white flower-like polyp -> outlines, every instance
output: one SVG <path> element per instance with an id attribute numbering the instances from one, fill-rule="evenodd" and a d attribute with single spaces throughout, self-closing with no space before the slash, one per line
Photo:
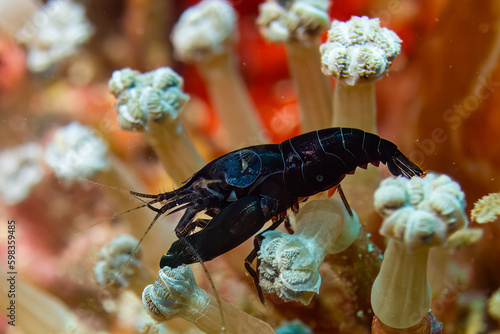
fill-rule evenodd
<path id="1" fill-rule="evenodd" d="M 195 322 L 206 314 L 210 300 L 209 295 L 202 289 L 197 286 L 191 269 L 187 266 L 181 266 L 177 268 L 164 267 L 158 273 L 157 279 L 154 284 L 149 285 L 144 289 L 142 299 L 144 307 L 150 316 L 156 321 L 161 322 L 177 317 L 181 317 L 189 321 Z"/>
<path id="2" fill-rule="evenodd" d="M 121 129 L 128 130 L 141 131 L 148 129 L 148 122 L 160 122 L 167 119 L 174 122 L 179 119 L 179 115 L 185 103 L 190 97 L 182 91 L 183 83 L 183 79 L 171 69 L 167 67 L 161 67 L 156 70 L 142 74 L 127 68 L 114 72 L 108 84 L 110 90 L 117 98 L 115 105 L 115 110 L 118 115 L 118 123 Z"/>
<path id="3" fill-rule="evenodd" d="M 29 194 L 32 188 L 42 179 L 43 173 L 43 169 L 40 163 L 42 155 L 42 148 L 38 143 L 32 142 L 11 149 L 0 152 L 0 195 L 3 201 L 9 205 L 13 205 L 25 199 Z"/>
<path id="4" fill-rule="evenodd" d="M 188 9 L 183 13 L 174 27 L 172 32 L 171 39 L 175 49 L 175 54 L 183 61 L 189 62 L 202 60 L 208 56 L 217 55 L 223 53 L 226 49 L 228 43 L 231 43 L 234 38 L 233 33 L 236 22 L 236 13 L 230 3 L 225 0 L 203 0 L 198 4 Z"/>
<path id="5" fill-rule="evenodd" d="M 105 286 L 112 282 L 117 286 L 127 287 L 132 276 L 134 276 L 141 266 L 141 262 L 136 259 L 140 257 L 140 252 L 138 251 L 134 254 L 132 254 L 138 243 L 137 239 L 128 235 L 118 235 L 108 244 L 101 249 L 98 255 L 98 261 L 94 268 L 94 275 L 97 281 L 100 285 Z"/>
<path id="6" fill-rule="evenodd" d="M 28 49 L 27 60 L 27 64 L 29 69 L 35 72 L 45 71 L 53 64 L 65 58 L 77 54 L 78 46 L 86 41 L 92 33 L 93 29 L 85 14 L 85 8 L 79 3 L 69 0 L 51 0 L 41 7 L 16 35 L 16 39 L 20 42 L 26 44 Z"/>
<path id="7" fill-rule="evenodd" d="M 327 29 L 329 21 L 328 9 L 330 6 L 330 1 L 326 0 L 319 0 L 315 1 L 307 0 L 294 0 L 284 1 L 268 0 L 259 6 L 259 15 L 257 22 L 261 33 L 266 40 L 276 42 L 285 42 L 292 39 L 296 39 L 306 42 L 312 37 L 316 37 Z"/>
<path id="8" fill-rule="evenodd" d="M 493 222 L 498 219 L 498 216 L 500 216 L 500 193 L 491 193 L 479 199 L 474 205 L 474 207 L 471 211 L 471 219 L 481 224 L 491 222 Z"/>
<path id="9" fill-rule="evenodd" d="M 393 60 L 401 50 L 401 44 L 402 40 L 392 31 L 386 28 L 380 27 L 380 22 L 378 18 L 370 19 L 366 16 L 360 17 L 353 16 L 348 22 L 342 22 L 336 20 L 332 22 L 330 30 L 328 32 L 328 39 L 320 48 L 322 64 L 322 71 L 327 75 L 333 76 L 349 85 L 366 82 L 372 82 L 378 79 L 387 72 Z"/>
<path id="10" fill-rule="evenodd" d="M 318 247 L 314 240 L 298 238 L 294 235 L 285 234 L 279 231 L 269 231 L 263 234 L 264 238 L 259 254 L 260 263 L 260 284 L 264 291 L 268 293 L 276 293 L 278 297 L 286 301 L 302 301 L 305 305 L 309 303 L 315 293 L 318 293 L 321 282 L 321 278 L 317 269 L 324 257 L 319 256 L 315 251 Z"/>
<path id="11" fill-rule="evenodd" d="M 384 180 L 374 195 L 374 205 L 377 212 L 385 219 L 379 232 L 384 236 L 396 239 L 404 243 L 408 252 L 418 249 L 446 244 L 447 237 L 457 230 L 467 226 L 468 220 L 464 212 L 465 204 L 465 197 L 458 184 L 446 175 L 438 175 L 430 173 L 423 178 L 416 177 L 409 179 L 401 177 L 395 179 L 391 178 Z"/>
<path id="12" fill-rule="evenodd" d="M 315 293 L 318 293 L 321 283 L 321 277 L 317 268 L 323 261 L 326 254 L 332 254 L 341 252 L 350 246 L 359 234 L 360 226 L 357 216 L 353 211 L 353 217 L 349 215 L 342 201 L 337 199 L 320 199 L 306 203 L 297 216 L 297 227 L 295 233 L 291 235 L 278 231 L 270 231 L 263 233 L 263 239 L 258 256 L 260 263 L 259 269 L 260 275 L 260 286 L 268 293 L 276 293 L 283 301 L 299 301 L 306 305 L 310 302 Z"/>
<path id="13" fill-rule="evenodd" d="M 91 129 L 76 122 L 73 122 L 68 125 L 56 131 L 52 140 L 47 147 L 45 154 L 45 160 L 58 177 L 69 181 L 73 181 L 93 176 L 97 172 L 105 170 L 110 167 L 110 163 L 106 156 L 107 152 L 107 148 L 106 143 L 99 138 Z"/>
<path id="14" fill-rule="evenodd" d="M 430 285 L 427 279 L 427 265 L 430 248 L 434 246 L 443 246 L 447 244 L 448 237 L 468 224 L 467 218 L 464 211 L 465 205 L 464 195 L 458 184 L 445 175 L 438 175 L 430 173 L 422 178 L 415 177 L 408 179 L 402 177 L 385 179 L 374 194 L 374 201 L 375 209 L 384 219 L 379 233 L 389 239 L 380 271 L 372 287 L 371 302 L 374 313 L 382 323 L 393 328 L 404 329 L 417 325 L 428 314 L 432 296 Z"/>

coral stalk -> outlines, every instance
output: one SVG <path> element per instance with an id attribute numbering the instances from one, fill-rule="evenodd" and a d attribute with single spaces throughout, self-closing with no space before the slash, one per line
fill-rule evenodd
<path id="1" fill-rule="evenodd" d="M 228 149 L 234 149 L 253 144 L 261 144 L 266 142 L 266 135 L 263 131 L 261 123 L 250 97 L 247 92 L 243 79 L 236 66 L 237 62 L 234 50 L 234 34 L 236 22 L 236 14 L 230 3 L 224 0 L 204 0 L 184 12 L 174 27 L 171 38 L 175 49 L 175 55 L 185 62 L 195 64 L 207 84 L 211 101 L 217 111 L 228 136 Z"/>
<path id="2" fill-rule="evenodd" d="M 372 306 L 375 314 L 381 319 L 384 324 L 396 328 L 409 328 L 420 322 L 429 311 L 431 300 L 431 289 L 427 279 L 427 270 L 428 248 L 410 253 L 406 252 L 403 242 L 391 239 L 384 254 L 384 259 L 378 275 L 373 285 L 372 296 Z"/>
<path id="3" fill-rule="evenodd" d="M 225 323 L 222 322 L 218 303 L 215 298 L 209 295 L 203 290 L 197 286 L 192 272 L 190 268 L 186 266 L 183 266 L 173 269 L 166 267 L 159 271 L 157 279 L 154 284 L 149 285 L 144 289 L 143 296 L 143 303 L 150 316 L 157 322 L 164 322 L 176 317 L 181 317 L 195 324 L 203 331 L 207 333 L 219 333 L 223 332 L 232 333 L 246 333 L 250 332 L 261 333 L 274 333 L 271 327 L 264 322 L 226 303 L 222 302 L 222 310 L 225 319 Z"/>
<path id="4" fill-rule="evenodd" d="M 385 28 L 381 28 L 379 18 L 371 19 L 365 16 L 361 17 L 353 16 L 348 22 L 333 21 L 330 28 L 327 41 L 321 45 L 320 49 L 322 66 L 322 70 L 325 75 L 336 77 L 337 81 L 333 97 L 334 111 L 333 126 L 352 127 L 375 133 L 377 132 L 376 117 L 375 82 L 387 73 L 392 62 L 401 49 L 399 37 L 393 32 Z M 368 172 L 357 174 L 342 184 L 348 197 L 355 198 L 354 207 L 359 208 L 358 213 L 363 221 L 371 212 L 369 204 L 380 179 L 378 170 L 371 168 L 366 171 Z"/>
<path id="5" fill-rule="evenodd" d="M 370 19 L 366 16 L 362 17 L 353 16 L 348 22 L 333 21 L 328 32 L 328 40 L 320 47 L 323 74 L 333 76 L 337 79 L 337 85 L 334 95 L 334 105 L 336 112 L 333 122 L 334 126 L 346 126 L 360 128 L 365 131 L 376 132 L 376 107 L 374 95 L 374 82 L 387 73 L 393 60 L 400 51 L 402 42 L 396 34 L 390 30 L 380 27 L 380 22 L 378 18 Z M 359 115 L 359 109 L 365 113 Z"/>
<path id="6" fill-rule="evenodd" d="M 320 1 L 312 2 L 299 0 L 282 2 L 272 0 L 262 3 L 259 7 L 260 14 L 257 23 L 264 38 L 269 41 L 285 43 L 288 55 L 289 67 L 299 101 L 302 120 L 302 131 L 307 132 L 328 127 L 332 119 L 332 102 L 330 81 L 321 72 L 321 58 L 318 51 L 320 42 L 319 37 L 326 29 L 329 21 L 328 10 L 331 1 Z"/>
<path id="7" fill-rule="evenodd" d="M 7 310 L 13 300 L 16 301 L 15 308 L 14 323 L 16 327 L 26 333 L 63 333 L 72 332 L 77 330 L 82 333 L 91 333 L 92 331 L 81 323 L 78 319 L 63 302 L 43 291 L 37 287 L 24 281 L 19 276 L 14 279 L 16 298 L 8 298 L 10 285 L 9 278 L 5 273 L 9 270 L 5 268 L 1 268 L 0 278 L 2 282 L 0 285 L 0 302 L 3 312 Z"/>
<path id="8" fill-rule="evenodd" d="M 380 271 L 373 285 L 371 298 L 373 310 L 378 319 L 384 324 L 390 327 L 399 329 L 410 328 L 420 322 L 428 312 L 431 300 L 431 291 L 427 276 L 427 264 L 430 247 L 446 245 L 448 236 L 467 225 L 468 221 L 464 211 L 465 206 L 464 195 L 459 185 L 444 175 L 438 176 L 431 173 L 424 178 L 398 179 L 386 179 L 375 193 L 374 198 L 376 210 L 385 219 L 379 233 L 391 239 L 389 240 Z"/>
<path id="9" fill-rule="evenodd" d="M 291 41 L 286 44 L 289 62 L 289 66 L 299 101 L 302 120 L 302 131 L 307 132 L 328 127 L 333 116 L 332 109 L 331 87 L 328 78 L 321 73 L 320 66 L 321 68 L 320 56 L 317 50 L 319 47 L 319 39 L 311 42 L 312 45 L 303 45 L 301 42 Z"/>
<path id="10" fill-rule="evenodd" d="M 350 85 L 338 79 L 335 89 L 333 103 L 338 112 L 334 116 L 333 126 L 351 127 L 358 128 L 371 132 L 377 132 L 376 119 L 376 109 L 375 86 L 374 84 L 368 84 Z"/>
<path id="11" fill-rule="evenodd" d="M 229 53 L 219 55 L 215 56 L 210 60 L 198 63 L 197 67 L 206 82 L 211 101 L 214 105 L 227 133 L 228 148 L 235 149 L 251 145 L 266 143 L 266 134 L 262 132 L 263 128 L 259 118 L 250 97 L 247 92 L 243 79 L 236 67 L 236 60 L 233 54 Z"/>
<path id="12" fill-rule="evenodd" d="M 146 137 L 159 155 L 160 160 L 165 167 L 169 176 L 174 182 L 176 186 L 180 186 L 185 181 L 195 172 L 200 169 L 205 165 L 205 161 L 194 145 L 186 132 L 180 125 L 176 124 L 162 125 L 153 123 L 149 125 L 149 129 L 146 133 Z"/>

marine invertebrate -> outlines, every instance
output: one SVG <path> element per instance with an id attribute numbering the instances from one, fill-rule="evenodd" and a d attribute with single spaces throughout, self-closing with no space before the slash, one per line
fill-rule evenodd
<path id="1" fill-rule="evenodd" d="M 296 208 L 300 197 L 311 196 L 335 187 L 343 180 L 346 175 L 355 171 L 357 167 L 363 167 L 370 163 L 374 164 L 385 163 L 392 174 L 408 177 L 423 175 L 423 171 L 404 156 L 394 143 L 358 129 L 342 128 L 330 128 L 311 132 L 291 138 L 279 144 L 257 145 L 233 151 L 212 161 L 193 175 L 183 186 L 175 190 L 155 195 L 134 193 L 134 195 L 150 199 L 146 204 L 150 209 L 156 203 L 164 203 L 160 208 L 152 210 L 158 213 L 150 226 L 162 215 L 169 215 L 180 210 L 186 209 L 175 229 L 178 240 L 172 244 L 169 250 L 161 259 L 160 266 L 178 267 L 179 265 L 211 260 L 235 248 L 260 230 L 266 222 L 276 217 L 271 229 L 278 227 L 285 218 L 284 212 L 290 208 Z M 199 212 L 206 212 L 212 219 L 196 219 Z M 248 259 L 251 263 L 257 254 L 253 253 Z M 252 269 L 248 271 L 256 278 Z"/>
<path id="2" fill-rule="evenodd" d="M 321 74 L 321 64 L 319 52 L 320 36 L 328 27 L 329 19 L 328 11 L 331 2 L 327 0 L 313 1 L 296 0 L 284 1 L 269 0 L 259 5 L 259 16 L 256 22 L 263 37 L 270 42 L 284 43 L 287 49 L 289 66 L 300 106 L 302 117 L 302 131 L 306 132 L 326 127 L 332 122 L 332 103 L 330 81 Z"/>
<path id="3" fill-rule="evenodd" d="M 43 169 L 41 163 L 42 153 L 42 149 L 41 145 L 35 142 L 31 142 L 6 150 L 0 151 L 0 195 L 4 203 L 8 205 L 13 205 L 18 203 L 25 199 L 29 194 L 31 190 L 43 177 Z"/>
<path id="4" fill-rule="evenodd" d="M 480 224 L 485 223 L 492 222 L 496 220 L 500 214 L 500 193 L 492 193 L 482 197 L 478 201 L 474 203 L 474 207 L 471 211 L 471 220 L 475 221 Z"/>
<path id="5" fill-rule="evenodd" d="M 108 244 L 102 247 L 98 255 L 98 260 L 94 268 L 94 273 L 96 280 L 100 285 L 105 286 L 111 284 L 116 287 L 122 287 L 129 288 L 136 293 L 138 297 L 142 297 L 142 290 L 152 279 L 142 267 L 140 259 L 141 255 L 140 248 L 133 253 L 138 243 L 137 239 L 128 235 L 118 235 Z"/>
<path id="6" fill-rule="evenodd" d="M 109 88 L 112 94 L 117 97 L 115 104 L 115 110 L 118 115 L 118 124 L 123 130 L 142 131 L 154 149 L 167 172 L 177 186 L 184 181 L 195 171 L 204 165 L 204 161 L 185 131 L 180 118 L 180 113 L 189 97 L 182 91 L 183 79 L 169 67 L 162 67 L 153 71 L 142 74 L 127 68 L 114 72 L 109 82 Z"/>
<path id="7" fill-rule="evenodd" d="M 100 171 L 104 171 L 110 167 L 110 162 L 107 158 L 107 146 L 100 138 L 95 135 L 93 131 L 77 122 L 73 122 L 55 132 L 52 140 L 48 145 L 44 157 L 46 162 L 52 169 L 59 178 L 69 181 L 79 181 L 83 178 L 89 178 Z"/>
<path id="8" fill-rule="evenodd" d="M 404 147 L 410 156 L 427 168 L 433 162 L 440 171 L 453 173 L 470 199 L 500 189 L 495 174 L 498 143 L 493 140 L 498 119 L 493 112 L 485 119 L 485 112 L 493 111 L 498 103 L 498 35 L 498 7 L 496 1 L 488 0 L 481 7 L 469 0 L 458 6 L 453 2 L 369 1 L 335 2 L 332 13 L 340 21 L 352 13 L 376 13 L 405 40 L 405 55 L 392 65 L 398 76 L 377 83 L 380 129 Z M 13 147 L 19 143 L 36 140 L 45 142 L 47 129 L 72 119 L 93 125 L 132 172 L 127 175 L 140 179 L 143 190 L 134 186 L 126 189 L 151 193 L 173 189 L 161 179 L 161 168 L 140 135 L 119 131 L 110 125 L 112 100 L 106 89 L 105 74 L 127 66 L 150 70 L 160 65 L 171 64 L 171 46 L 165 42 L 174 17 L 187 3 L 180 1 L 153 2 L 147 1 L 105 2 L 88 2 L 87 12 L 98 30 L 96 37 L 77 57 L 61 63 L 62 67 L 44 74 L 27 74 L 21 82 L 7 79 L 10 89 L 0 92 L 4 147 Z M 47 174 L 20 206 L 0 208 L 7 216 L 20 222 L 19 246 L 31 248 L 36 265 L 23 268 L 23 276 L 33 280 L 68 304 L 93 331 L 134 332 L 130 314 L 138 313 L 135 297 L 126 292 L 119 294 L 129 299 L 98 304 L 91 302 L 108 291 L 98 291 L 88 278 L 95 257 L 87 257 L 90 252 L 64 253 L 66 261 L 58 261 L 63 247 L 74 247 L 88 225 L 109 216 L 110 210 L 120 211 L 101 195 L 111 189 L 82 185 L 67 186 Z M 257 305 L 253 291 L 239 292 L 242 285 L 251 290 L 250 278 L 244 276 L 241 250 L 206 264 L 221 295 L 246 312 L 264 319 L 273 326 L 285 319 L 300 319 L 317 333 L 347 333 L 370 332 L 366 320 L 373 317 L 368 307 L 359 307 L 359 300 L 369 300 L 372 275 L 366 275 L 365 254 L 351 250 L 354 245 L 339 255 L 328 255 L 320 268 L 323 289 L 306 308 L 300 303 L 285 303 L 270 295 L 267 308 Z M 239 14 L 241 41 L 238 48 L 247 63 L 240 63 L 248 80 L 249 88 L 276 143 L 297 134 L 296 109 L 282 46 L 263 44 L 253 25 L 257 11 L 256 1 L 232 1 Z M 449 332 L 460 331 L 467 322 L 463 316 L 475 299 L 489 297 L 498 286 L 499 265 L 495 258 L 499 244 L 496 239 L 498 224 L 490 224 L 465 235 L 475 237 L 484 229 L 483 241 L 473 247 L 454 252 L 451 237 L 442 252 L 455 254 L 448 266 L 445 259 L 436 259 L 433 248 L 428 256 L 436 265 L 447 270 L 452 266 L 467 269 L 451 276 L 438 276 L 438 281 L 456 283 L 458 288 L 445 296 L 428 277 L 441 308 L 433 307 L 433 311 Z M 212 133 L 220 129 L 219 123 L 204 106 L 199 109 L 190 102 L 195 114 L 207 116 L 200 121 L 197 136 L 206 152 L 219 154 L 223 141 Z M 202 84 L 190 65 L 175 68 L 182 75 L 193 99 L 205 99 Z M 170 231 L 178 220 L 178 216 L 161 220 L 143 244 L 147 249 L 153 242 L 152 238 L 164 239 L 164 234 L 156 229 L 166 226 Z M 361 219 L 363 207 L 372 210 L 372 199 L 359 203 L 360 197 L 343 185 L 347 198 Z M 123 224 L 137 214 L 150 213 L 147 208 L 120 217 L 120 222 L 92 228 L 92 232 L 106 228 L 123 233 Z M 160 240 L 161 248 L 145 257 L 155 268 L 160 256 L 169 246 L 169 240 Z M 494 331 L 498 325 L 481 308 L 472 314 Z M 376 245 L 382 245 L 375 217 L 367 224 Z M 412 135 L 418 117 L 428 132 Z M 45 319 L 54 319 L 46 305 L 36 312 Z M 458 147 L 469 158 L 454 157 L 450 145 Z M 234 268 L 234 285 L 227 280 L 229 260 Z M 20 264 L 26 265 L 30 254 L 21 248 Z M 56 282 L 49 286 L 43 275 L 50 270 Z M 444 129 L 445 135 L 429 136 L 433 129 Z M 359 193 L 370 193 L 366 184 L 360 181 Z M 415 88 L 421 80 L 424 91 L 421 97 Z M 450 137 L 449 129 L 462 134 L 461 138 Z M 416 139 L 420 151 L 407 148 Z M 75 283 L 72 287 L 57 284 L 57 280 Z M 127 209 L 135 206 L 136 199 L 129 198 Z M 369 254 L 381 262 L 376 249 Z M 26 236 L 24 226 L 30 226 L 31 237 Z M 421 108 L 421 114 L 403 112 Z M 358 323 L 357 331 L 345 324 Z M 136 225 L 142 236 L 145 225 Z M 95 312 L 95 306 L 104 306 L 103 311 Z M 354 177 L 365 175 L 365 171 L 358 171 Z M 203 277 L 196 282 L 204 288 Z M 91 237 L 88 244 L 94 246 L 96 241 Z M 78 270 L 67 270 L 68 263 Z M 358 290 L 365 283 L 370 289 Z M 109 178 L 105 184 L 117 185 Z M 101 242 L 105 233 L 97 233 Z M 361 280 L 350 279 L 355 273 Z M 287 113 L 281 108 L 287 102 Z M 151 219 L 141 217 L 145 224 Z M 42 249 L 45 243 L 53 246 Z M 454 238 L 464 234 L 453 233 Z M 246 330 L 253 332 L 251 324 Z M 65 216 L 58 220 L 49 218 Z"/>
<path id="9" fill-rule="evenodd" d="M 52 65 L 63 59 L 74 55 L 80 45 L 87 41 L 93 31 L 92 26 L 86 17 L 84 7 L 79 3 L 69 0 L 62 1 L 58 0 L 51 0 L 43 5 L 37 1 L 24 1 L 20 4 L 16 1 L 2 1 L 2 16 L 8 16 L 7 28 L 17 41 L 27 46 L 27 65 L 30 70 L 36 72 L 41 72 L 46 70 Z M 20 26 L 20 22 L 25 24 Z"/>
<path id="10" fill-rule="evenodd" d="M 360 225 L 355 212 L 351 217 L 340 199 L 319 199 L 308 203 L 301 208 L 297 217 L 297 226 L 294 234 L 290 235 L 279 231 L 269 231 L 262 234 L 262 240 L 258 258 L 260 262 L 259 270 L 260 276 L 260 285 L 266 293 L 275 293 L 285 301 L 299 301 L 307 305 L 319 290 L 321 279 L 318 269 L 326 254 L 333 254 L 341 252 L 350 246 L 358 236 Z"/>
<path id="11" fill-rule="evenodd" d="M 216 109 L 228 136 L 228 148 L 233 149 L 252 144 L 261 144 L 267 142 L 267 135 L 263 129 L 252 102 L 246 90 L 244 82 L 237 68 L 237 60 L 234 52 L 235 26 L 237 21 L 236 14 L 230 3 L 225 0 L 204 0 L 183 13 L 173 28 L 171 38 L 175 53 L 179 59 L 185 62 L 194 64 L 206 82 L 210 98 Z"/>
<path id="12" fill-rule="evenodd" d="M 401 178 L 384 180 L 375 193 L 374 198 L 375 209 L 385 219 L 379 233 L 389 239 L 380 271 L 373 285 L 371 301 L 374 312 L 379 321 L 390 327 L 400 329 L 413 327 L 423 320 L 430 321 L 428 315 L 431 299 L 431 290 L 427 278 L 427 264 L 430 247 L 445 245 L 450 234 L 466 226 L 469 222 L 464 212 L 465 202 L 464 195 L 458 184 L 445 175 L 438 175 L 430 173 L 424 178 L 414 178 L 407 180 Z"/>
<path id="13" fill-rule="evenodd" d="M 370 19 L 365 16 L 361 17 L 353 16 L 349 21 L 343 22 L 336 20 L 332 22 L 328 34 L 327 41 L 320 46 L 322 70 L 325 75 L 332 76 L 337 79 L 333 96 L 333 107 L 335 111 L 332 124 L 336 126 L 350 126 L 377 133 L 377 116 L 374 82 L 386 74 L 393 60 L 400 51 L 401 39 L 393 32 L 380 26 L 379 18 Z M 370 204 L 372 195 L 380 181 L 379 172 L 371 167 L 367 172 L 357 174 L 345 183 L 344 189 L 353 199 L 353 206 L 359 208 L 358 213 L 362 221 L 371 213 Z"/>
<path id="14" fill-rule="evenodd" d="M 325 75 L 334 76 L 337 80 L 334 96 L 334 107 L 337 111 L 334 116 L 333 124 L 337 125 L 358 127 L 366 131 L 376 132 L 376 110 L 374 82 L 387 73 L 392 62 L 400 50 L 401 39 L 391 30 L 380 27 L 380 22 L 378 18 L 370 19 L 366 16 L 360 17 L 354 16 L 346 23 L 334 19 L 328 32 L 328 40 L 320 46 L 322 69 Z"/>
<path id="15" fill-rule="evenodd" d="M 193 323 L 206 333 L 218 333 L 222 332 L 235 333 L 247 333 L 250 327 L 252 331 L 259 333 L 274 333 L 271 327 L 264 322 L 226 303 L 222 302 L 222 311 L 224 314 L 225 323 L 221 321 L 219 305 L 215 299 L 197 286 L 192 272 L 190 268 L 186 266 L 182 266 L 174 269 L 169 267 L 165 267 L 158 272 L 158 277 L 154 284 L 149 285 L 144 289 L 142 298 L 144 306 L 151 317 L 158 322 L 164 322 L 176 317 L 181 317 Z"/>
<path id="16" fill-rule="evenodd" d="M 499 324 L 500 324 L 500 289 L 497 289 L 490 297 L 488 301 L 487 310 L 489 315 Z"/>

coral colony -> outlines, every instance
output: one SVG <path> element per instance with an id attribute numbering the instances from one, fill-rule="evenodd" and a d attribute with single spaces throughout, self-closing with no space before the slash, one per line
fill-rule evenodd
<path id="1" fill-rule="evenodd" d="M 432 5 L 416 2 L 296 0 L 239 1 L 209 0 L 178 2 L 130 1 L 112 5 L 64 0 L 5 0 L 0 2 L 0 103 L 3 144 L 0 153 L 0 211 L 7 227 L 0 235 L 1 333 L 379 333 L 500 333 L 499 214 L 498 154 L 491 138 L 474 147 L 478 136 L 466 135 L 472 126 L 500 125 L 497 113 L 487 113 L 499 98 L 498 33 L 500 10 L 494 0 L 487 0 L 481 7 L 469 0 L 459 7 L 449 0 Z M 424 169 L 429 170 L 424 177 L 390 177 L 385 169 L 369 168 L 348 176 L 341 184 L 351 210 L 332 190 L 310 197 L 288 211 L 291 234 L 283 227 L 263 233 L 258 239 L 255 282 L 245 271 L 244 260 L 254 247 L 253 238 L 227 253 L 206 263 L 158 269 L 160 258 L 178 238 L 173 231 L 182 215 L 161 216 L 153 227 L 151 223 L 163 202 L 149 204 L 137 194 L 159 194 L 179 187 L 208 162 L 225 153 L 247 146 L 280 142 L 299 133 L 330 127 L 352 127 L 380 134 L 402 147 Z M 469 41 L 488 54 L 466 88 L 457 89 L 450 80 L 473 65 L 468 57 L 442 61 L 446 51 L 430 54 L 425 47 L 449 44 L 466 53 Z M 476 96 L 481 102 L 452 127 L 441 114 L 433 116 L 418 108 L 439 104 L 441 97 L 467 107 Z M 195 233 L 205 228 L 216 212 L 197 214 Z M 430 57 L 446 71 L 434 77 L 427 69 Z M 429 82 L 441 84 L 434 101 L 425 87 Z M 466 16 L 473 21 L 473 34 L 461 29 Z M 254 282 L 265 298 L 262 305 Z M 471 170 L 481 181 L 470 181 Z M 209 188 L 209 180 L 195 186 Z M 421 94 L 415 82 L 422 82 Z"/>

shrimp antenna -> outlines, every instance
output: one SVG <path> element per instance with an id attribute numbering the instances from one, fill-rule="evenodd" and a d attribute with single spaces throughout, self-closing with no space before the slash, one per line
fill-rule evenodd
<path id="1" fill-rule="evenodd" d="M 84 181 L 85 181 L 94 185 L 100 188 L 106 188 L 122 192 L 123 193 L 129 194 L 132 192 L 128 190 L 123 188 L 109 185 L 106 185 L 92 180 L 82 177 L 79 178 Z"/>
<path id="2" fill-rule="evenodd" d="M 104 288 L 107 288 L 114 284 L 118 278 L 122 273 L 124 270 L 128 265 L 130 261 L 135 255 L 136 254 L 139 247 L 153 226 L 158 219 L 163 213 L 162 212 L 158 212 L 136 245 L 132 251 L 129 257 L 122 267 L 118 273 L 109 283 L 104 286 Z M 139 207 L 142 207 L 147 206 L 149 203 L 143 205 Z"/>
<path id="3" fill-rule="evenodd" d="M 112 222 L 114 221 L 123 215 L 124 215 L 130 212 L 140 209 L 144 207 L 146 207 L 151 203 L 147 203 L 139 206 L 135 207 L 123 212 L 121 212 L 117 214 L 112 215 L 110 218 L 96 222 L 97 223 L 92 224 L 84 229 L 84 231 L 86 231 L 104 222 Z M 78 232 L 77 232 L 72 236 L 76 236 L 79 235 L 82 231 Z"/>
<path id="4" fill-rule="evenodd" d="M 218 304 L 220 313 L 221 321 L 222 328 L 221 329 L 222 332 L 226 332 L 226 327 L 224 314 L 222 308 L 222 303 L 218 294 L 217 290 L 213 281 L 205 265 L 203 260 L 200 256 L 196 250 L 188 241 L 184 236 L 181 236 L 182 240 L 189 248 L 192 253 L 196 258 L 202 267 L 206 275 L 210 285 L 214 292 L 214 294 Z"/>

